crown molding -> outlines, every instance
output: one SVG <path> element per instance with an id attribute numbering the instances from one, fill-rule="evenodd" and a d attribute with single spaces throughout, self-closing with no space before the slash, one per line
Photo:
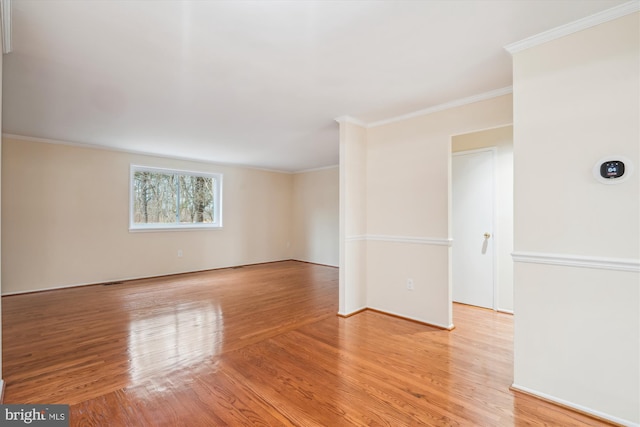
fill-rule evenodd
<path id="1" fill-rule="evenodd" d="M 345 123 L 349 123 L 357 125 L 366 128 L 368 127 L 368 124 L 356 118 L 346 115 L 335 118 L 335 121 L 341 124 Z"/>
<path id="2" fill-rule="evenodd" d="M 33 142 L 76 147 L 81 148 L 99 150 L 154 157 L 182 161 L 187 161 L 216 166 L 225 167 L 233 167 L 275 173 L 287 174 L 291 175 L 297 173 L 292 171 L 263 168 L 253 166 L 234 163 L 215 162 L 215 161 L 184 156 L 177 156 L 129 149 L 106 146 L 95 144 L 67 141 L 44 138 L 26 136 L 14 134 L 2 133 L 2 139 L 9 139 L 21 141 Z"/>
<path id="3" fill-rule="evenodd" d="M 586 17 L 563 25 L 508 45 L 504 47 L 511 55 L 538 45 L 569 35 L 589 28 L 640 11 L 640 0 L 633 0 Z"/>
<path id="4" fill-rule="evenodd" d="M 314 168 L 301 170 L 299 170 L 291 173 L 294 174 L 298 174 L 316 172 L 333 169 L 339 168 L 339 165 L 332 165 L 328 166 Z"/>
<path id="5" fill-rule="evenodd" d="M 434 113 L 486 100 L 513 93 L 513 87 L 511 86 L 506 87 L 491 91 L 452 101 L 427 108 L 410 113 L 382 120 L 369 123 L 367 127 L 371 128 L 409 119 Z"/>
<path id="6" fill-rule="evenodd" d="M 371 128 L 405 120 L 430 114 L 486 100 L 513 93 L 513 87 L 510 86 L 482 93 L 468 97 L 444 103 L 406 114 L 368 123 L 347 115 L 338 117 L 335 120 L 339 123 L 351 123 L 366 128 Z"/>
<path id="7" fill-rule="evenodd" d="M 2 48 L 3 54 L 11 53 L 12 49 L 12 33 L 11 0 L 0 0 L 0 14 L 1 20 L 0 24 L 2 31 Z"/>

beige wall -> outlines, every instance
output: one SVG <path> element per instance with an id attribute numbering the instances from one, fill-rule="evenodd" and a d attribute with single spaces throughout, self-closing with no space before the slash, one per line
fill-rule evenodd
<path id="1" fill-rule="evenodd" d="M 512 121 L 511 96 L 507 95 L 431 114 L 365 129 L 354 124 L 341 124 L 341 146 L 344 151 L 351 146 L 351 157 L 341 155 L 341 201 L 346 198 L 342 220 L 354 224 L 341 238 L 341 245 L 350 250 L 344 267 L 358 270 L 358 276 L 354 278 L 346 276 L 343 282 L 347 292 L 352 288 L 361 290 L 364 282 L 365 306 L 448 328 L 452 326 L 450 281 L 449 210 L 451 139 L 453 135 L 494 127 L 509 125 Z M 347 131 L 354 127 L 359 129 L 358 138 L 350 138 Z M 407 279 L 413 279 L 415 289 L 411 291 L 406 288 Z M 350 180 L 350 185 L 342 176 Z"/>
<path id="2" fill-rule="evenodd" d="M 514 386 L 625 424 L 640 423 L 640 309 L 638 261 L 640 254 L 640 173 L 640 118 L 640 71 L 639 14 L 635 13 L 517 53 L 514 57 L 515 259 L 515 341 Z M 615 185 L 600 184 L 592 177 L 592 166 L 606 155 L 623 155 L 633 160 L 636 173 L 628 181 Z"/>
<path id="3" fill-rule="evenodd" d="M 373 241 L 369 243 L 371 258 L 368 263 L 367 276 L 368 306 L 444 327 L 452 327 L 450 275 L 450 212 L 449 208 L 450 184 L 451 136 L 458 134 L 510 124 L 512 120 L 511 96 L 507 95 L 423 116 L 368 129 L 367 172 L 367 232 Z M 407 290 L 406 283 L 408 278 L 413 279 L 415 290 Z"/>
<path id="4" fill-rule="evenodd" d="M 496 233 L 495 231 L 496 255 L 497 308 L 502 311 L 513 312 L 513 263 L 511 255 L 513 251 L 513 126 L 507 126 L 498 128 L 454 136 L 452 140 L 452 151 L 456 152 L 472 150 L 488 147 L 497 147 L 496 176 L 497 180 L 496 191 Z"/>
<path id="5" fill-rule="evenodd" d="M 367 130 L 363 127 L 346 119 L 340 121 L 340 190 L 339 259 L 339 314 L 346 315 L 353 313 L 367 306 L 367 281 L 366 270 L 367 256 L 365 236 L 367 229 L 367 213 L 366 209 L 367 195 L 366 179 L 367 155 Z"/>
<path id="6" fill-rule="evenodd" d="M 74 146 L 4 139 L 2 162 L 2 222 L 4 226 L 2 236 L 2 290 L 5 294 L 133 278 L 144 277 L 287 259 L 291 258 L 292 186 L 294 177 L 288 174 L 139 155 Z M 129 169 L 131 164 L 209 172 L 224 173 L 223 208 L 224 228 L 220 230 L 137 232 L 128 232 L 129 184 Z M 183 250 L 183 257 L 177 258 L 178 249 Z"/>
<path id="7" fill-rule="evenodd" d="M 305 172 L 293 175 L 293 194 L 292 199 L 293 211 L 292 234 L 292 249 L 294 259 L 321 264 L 339 266 L 339 167 L 334 168 Z"/>

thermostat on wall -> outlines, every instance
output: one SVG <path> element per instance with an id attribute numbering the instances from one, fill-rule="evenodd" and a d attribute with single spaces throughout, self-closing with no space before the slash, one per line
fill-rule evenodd
<path id="1" fill-rule="evenodd" d="M 630 160 L 623 156 L 609 156 L 602 159 L 594 165 L 593 170 L 594 177 L 600 182 L 606 184 L 616 184 L 625 181 L 630 176 L 633 171 L 633 166 Z"/>

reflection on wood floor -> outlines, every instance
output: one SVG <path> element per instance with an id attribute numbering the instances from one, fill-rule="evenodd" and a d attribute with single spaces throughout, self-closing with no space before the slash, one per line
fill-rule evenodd
<path id="1" fill-rule="evenodd" d="M 455 330 L 450 332 L 368 311 L 346 319 L 337 317 L 338 268 L 288 261 L 160 278 L 3 297 L 3 374 L 6 382 L 5 403 L 66 403 L 71 405 L 71 425 L 96 426 L 174 426 L 275 425 L 321 426 L 373 425 L 382 426 L 510 426 L 521 425 L 596 426 L 606 424 L 509 390 L 512 379 L 512 316 L 461 305 L 454 305 Z"/>

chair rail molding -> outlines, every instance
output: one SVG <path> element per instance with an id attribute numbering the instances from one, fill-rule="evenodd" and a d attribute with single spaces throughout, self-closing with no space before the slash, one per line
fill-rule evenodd
<path id="1" fill-rule="evenodd" d="M 405 243 L 427 245 L 444 246 L 451 247 L 454 239 L 448 238 L 420 237 L 412 236 L 377 235 L 365 234 L 361 235 L 347 236 L 345 240 L 350 241 L 379 241 L 397 243 Z"/>
<path id="2" fill-rule="evenodd" d="M 524 252 L 519 251 L 512 253 L 513 262 L 555 265 L 560 266 L 586 268 L 636 272 L 640 272 L 640 259 L 613 258 L 599 257 L 568 254 L 562 254 L 535 252 Z"/>

